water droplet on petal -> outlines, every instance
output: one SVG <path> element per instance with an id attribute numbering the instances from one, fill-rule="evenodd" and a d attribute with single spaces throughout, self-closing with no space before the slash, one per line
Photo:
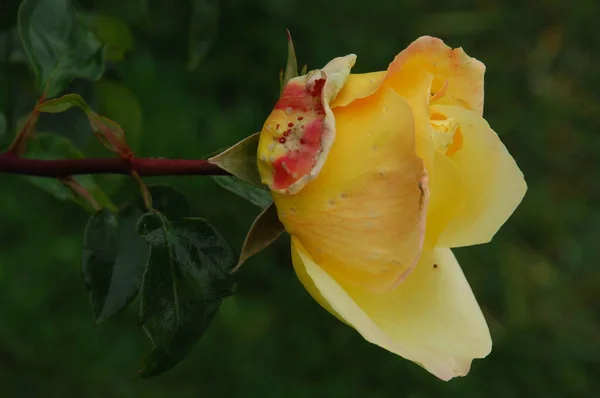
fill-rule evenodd
<path id="1" fill-rule="evenodd" d="M 288 115 L 290 115 L 292 112 L 293 111 L 291 107 L 287 107 L 285 110 L 285 113 Z"/>

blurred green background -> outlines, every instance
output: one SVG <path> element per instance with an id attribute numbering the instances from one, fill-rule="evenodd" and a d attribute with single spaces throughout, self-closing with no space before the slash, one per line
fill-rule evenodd
<path id="1" fill-rule="evenodd" d="M 152 380 L 131 381 L 141 356 L 151 347 L 130 310 L 109 323 L 95 326 L 80 272 L 82 233 L 88 214 L 74 203 L 58 201 L 19 176 L 0 175 L 0 397 L 410 397 L 594 397 L 600 389 L 600 234 L 600 117 L 599 3 L 594 0 L 565 1 L 557 0 L 455 0 L 446 2 L 427 0 L 330 0 L 81 0 L 78 4 L 85 15 L 115 17 L 97 19 L 97 35 L 127 51 L 122 59 L 117 52 L 100 82 L 75 81 L 68 90 L 82 94 L 94 109 L 122 123 L 141 156 L 199 158 L 259 130 L 278 95 L 278 74 L 286 59 L 285 28 L 292 30 L 300 62 L 315 68 L 345 53 L 358 53 L 357 73 L 385 69 L 395 55 L 421 34 L 436 35 L 487 64 L 485 114 L 523 171 L 530 188 L 522 204 L 490 244 L 455 251 L 483 310 L 495 343 L 489 358 L 475 361 L 469 376 L 444 383 L 415 365 L 365 342 L 358 334 L 321 309 L 304 290 L 292 271 L 287 237 L 248 262 L 240 273 L 239 293 L 226 301 L 206 334 L 183 364 Z M 18 0 L 1 0 L 0 5 L 0 109 L 5 115 L 11 132 L 33 106 L 36 96 L 15 29 Z M 258 208 L 219 188 L 209 177 L 151 178 L 152 183 L 168 183 L 186 194 L 196 215 L 209 219 L 238 249 Z M 77 111 L 40 120 L 40 129 L 65 135 L 89 154 L 100 154 L 85 120 Z M 100 183 L 117 198 L 124 198 L 136 189 L 122 177 L 105 177 Z M 11 134 L 0 141 L 5 148 Z"/>

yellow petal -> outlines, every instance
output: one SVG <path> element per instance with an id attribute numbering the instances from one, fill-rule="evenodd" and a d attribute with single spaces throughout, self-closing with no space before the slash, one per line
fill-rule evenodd
<path id="1" fill-rule="evenodd" d="M 443 154 L 436 151 L 433 163 L 433 171 L 429 179 L 429 201 L 427 215 L 424 250 L 431 249 L 437 245 L 440 236 L 446 229 L 448 225 L 459 213 L 464 207 L 466 199 L 466 193 L 461 178 L 460 172 L 458 168 L 450 158 Z"/>
<path id="2" fill-rule="evenodd" d="M 413 117 L 409 105 L 392 90 L 386 89 L 365 99 L 356 101 L 349 106 L 334 109 L 337 132 L 336 141 L 319 176 L 295 195 L 272 194 L 282 223 L 289 233 L 300 237 L 306 248 L 317 261 L 327 263 L 327 271 L 346 283 L 357 284 L 376 290 L 388 289 L 404 277 L 416 264 L 422 247 L 427 199 L 427 182 L 423 163 L 415 153 Z"/>
<path id="3" fill-rule="evenodd" d="M 462 147 L 449 156 L 459 170 L 466 197 L 464 206 L 458 215 L 450 222 L 440 237 L 438 244 L 444 247 L 459 247 L 489 242 L 493 236 L 514 211 L 524 197 L 527 187 L 522 173 L 513 159 L 497 135 L 483 118 L 476 113 L 456 106 L 436 105 L 431 107 L 432 114 L 439 113 L 453 119 L 458 123 L 462 137 Z"/>
<path id="4" fill-rule="evenodd" d="M 328 301 L 324 299 L 313 281 L 309 276 L 303 264 L 302 258 L 300 258 L 299 251 L 295 249 L 294 242 L 292 238 L 291 254 L 294 270 L 298 278 L 309 293 L 313 299 L 315 299 L 322 307 L 341 321 L 345 323 L 347 322 L 329 305 Z"/>
<path id="5" fill-rule="evenodd" d="M 350 105 L 355 100 L 364 98 L 369 96 L 376 92 L 385 78 L 387 71 L 382 71 L 380 72 L 376 72 L 361 74 L 351 74 L 348 78 L 344 86 L 335 99 L 331 104 L 331 108 Z"/>
<path id="6" fill-rule="evenodd" d="M 472 359 L 486 357 L 491 350 L 491 340 L 485 320 L 460 267 L 450 249 L 437 249 L 432 252 L 424 253 L 418 265 L 405 281 L 392 291 L 381 294 L 373 293 L 342 285 L 313 260 L 296 237 L 292 237 L 292 250 L 298 253 L 294 256 L 295 268 L 305 271 L 297 274 L 304 285 L 313 287 L 311 292 L 317 301 L 357 330 L 365 339 L 409 360 L 414 361 L 441 379 L 445 380 L 468 374 Z"/>
<path id="7" fill-rule="evenodd" d="M 461 48 L 451 49 L 440 39 L 428 36 L 423 36 L 413 42 L 395 58 L 389 69 L 390 74 L 402 73 L 404 75 L 411 75 L 416 74 L 420 71 L 425 70 L 432 74 L 434 78 L 432 85 L 432 95 L 442 91 L 444 95 L 440 95 L 435 103 L 458 105 L 473 110 L 479 114 L 483 114 L 484 92 L 484 81 L 485 65 L 476 59 L 468 56 Z"/>
<path id="8" fill-rule="evenodd" d="M 415 128 L 416 150 L 418 155 L 424 162 L 427 170 L 431 175 L 433 168 L 434 147 L 433 134 L 433 129 L 430 123 L 430 115 L 429 111 L 431 86 L 434 78 L 432 74 L 423 69 L 418 71 L 395 68 L 393 62 L 383 84 L 383 87 L 390 87 L 406 100 L 410 106 L 414 116 L 415 122 Z"/>

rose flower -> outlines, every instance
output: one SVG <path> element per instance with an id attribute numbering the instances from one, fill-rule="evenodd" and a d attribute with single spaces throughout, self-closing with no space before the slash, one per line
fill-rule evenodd
<path id="1" fill-rule="evenodd" d="M 421 37 L 396 56 L 386 71 L 362 74 L 349 73 L 357 57 L 353 55 L 334 59 L 323 68 L 289 80 L 262 130 L 258 153 L 258 166 L 262 181 L 270 187 L 280 220 L 291 237 L 292 258 L 296 273 L 308 291 L 320 305 L 357 331 L 367 340 L 420 365 L 443 380 L 467 374 L 473 359 L 488 356 L 492 343 L 485 320 L 451 248 L 488 242 L 520 203 L 527 189 L 523 175 L 503 144 L 482 116 L 484 97 L 484 65 L 460 49 L 451 49 L 437 38 Z"/>

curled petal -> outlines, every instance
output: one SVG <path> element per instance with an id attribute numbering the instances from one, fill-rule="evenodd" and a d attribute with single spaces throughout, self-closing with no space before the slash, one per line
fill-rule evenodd
<path id="1" fill-rule="evenodd" d="M 434 76 L 425 70 L 420 70 L 410 74 L 406 74 L 401 72 L 388 72 L 384 83 L 384 87 L 391 88 L 397 93 L 405 99 L 410 106 L 414 116 L 415 122 L 415 129 L 416 151 L 418 155 L 424 162 L 428 172 L 432 174 L 433 166 L 434 150 L 433 129 L 430 123 L 430 110 L 429 112 L 431 87 Z"/>
<path id="2" fill-rule="evenodd" d="M 367 97 L 373 94 L 378 90 L 385 78 L 387 72 L 382 71 L 380 72 L 376 72 L 361 74 L 351 74 L 348 78 L 345 85 L 330 106 L 333 108 L 350 105 L 353 101 Z"/>
<path id="3" fill-rule="evenodd" d="M 318 178 L 294 195 L 272 194 L 282 223 L 290 234 L 297 235 L 315 260 L 326 263 L 328 272 L 346 283 L 359 285 L 374 290 L 387 290 L 405 277 L 418 261 L 423 242 L 428 186 L 426 175 L 422 160 L 415 153 L 414 129 L 413 118 L 409 104 L 392 90 L 385 89 L 370 97 L 353 103 L 349 106 L 334 109 L 337 125 L 336 141 Z"/>
<path id="4" fill-rule="evenodd" d="M 431 107 L 432 114 L 441 115 L 453 120 L 458 124 L 462 138 L 460 148 L 453 152 L 448 152 L 448 157 L 458 168 L 465 199 L 464 205 L 458 214 L 449 223 L 440 237 L 438 244 L 444 247 L 459 247 L 489 242 L 493 236 L 514 211 L 524 197 L 527 187 L 522 173 L 502 142 L 485 120 L 476 113 L 456 106 L 435 105 Z"/>
<path id="5" fill-rule="evenodd" d="M 389 75 L 413 76 L 419 71 L 426 70 L 434 76 L 431 92 L 435 99 L 436 103 L 456 105 L 475 111 L 480 115 L 483 113 L 484 95 L 484 81 L 485 65 L 476 59 L 468 56 L 461 48 L 451 49 L 440 39 L 428 36 L 424 36 L 417 39 L 398 55 L 390 65 L 388 71 Z"/>
<path id="6" fill-rule="evenodd" d="M 332 60 L 323 69 L 312 71 L 306 75 L 291 79 L 286 85 L 280 98 L 265 123 L 261 132 L 258 153 L 258 167 L 262 182 L 270 187 L 272 191 L 288 194 L 293 194 L 299 191 L 309 182 L 317 177 L 326 160 L 330 149 L 335 139 L 336 124 L 334 115 L 330 107 L 330 103 L 342 88 L 356 59 L 354 54 Z"/>
<path id="7" fill-rule="evenodd" d="M 292 247 L 294 263 L 299 278 L 316 300 L 325 308 L 354 328 L 367 340 L 420 365 L 441 379 L 448 380 L 456 376 L 462 376 L 468 373 L 473 359 L 487 356 L 491 350 L 491 340 L 485 320 L 460 267 L 450 249 L 437 249 L 423 254 L 416 268 L 404 282 L 391 291 L 381 294 L 361 290 L 343 285 L 328 273 L 324 264 L 317 264 L 304 248 L 298 238 L 292 237 Z"/>

